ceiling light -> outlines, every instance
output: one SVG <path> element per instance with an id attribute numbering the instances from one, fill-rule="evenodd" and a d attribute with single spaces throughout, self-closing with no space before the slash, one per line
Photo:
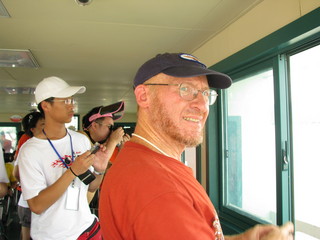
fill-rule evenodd
<path id="1" fill-rule="evenodd" d="M 28 94 L 32 95 L 34 94 L 35 88 L 31 87 L 3 87 L 4 91 L 8 94 L 12 95 L 13 94 L 19 94 L 30 95 Z"/>
<path id="2" fill-rule="evenodd" d="M 83 6 L 88 5 L 93 1 L 91 0 L 75 0 L 78 5 Z"/>
<path id="3" fill-rule="evenodd" d="M 35 68 L 39 68 L 39 65 L 36 60 L 33 56 L 30 50 L 25 50 L 5 49 L 0 49 L 0 67 L 20 67 Z"/>

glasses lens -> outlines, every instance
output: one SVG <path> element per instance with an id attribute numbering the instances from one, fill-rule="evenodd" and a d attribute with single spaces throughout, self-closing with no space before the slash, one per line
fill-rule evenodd
<path id="1" fill-rule="evenodd" d="M 180 95 L 184 100 L 191 101 L 196 98 L 199 92 L 200 92 L 208 103 L 210 105 L 214 104 L 214 103 L 216 100 L 218 95 L 216 91 L 212 89 L 208 89 L 203 91 L 195 89 L 194 87 L 186 83 L 185 83 L 180 84 L 179 92 L 180 90 Z"/>
<path id="2" fill-rule="evenodd" d="M 69 98 L 65 100 L 65 104 L 69 105 L 74 104 L 74 99 L 73 98 Z"/>
<path id="3" fill-rule="evenodd" d="M 180 96 L 184 99 L 190 101 L 194 99 L 194 91 L 196 91 L 193 87 L 188 84 L 184 83 L 183 83 L 181 84 L 180 85 L 179 89 L 180 93 Z"/>

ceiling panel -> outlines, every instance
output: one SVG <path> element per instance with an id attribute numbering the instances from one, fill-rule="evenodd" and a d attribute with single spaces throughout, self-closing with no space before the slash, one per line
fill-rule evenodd
<path id="1" fill-rule="evenodd" d="M 89 6 L 78 6 L 74 0 L 30 0 L 26 1 L 16 0 L 1 0 L 12 18 L 0 18 L 0 48 L 7 49 L 29 49 L 40 65 L 40 69 L 16 68 L 0 68 L 0 89 L 4 87 L 33 87 L 45 77 L 56 76 L 63 78 L 70 84 L 84 85 L 88 88 L 85 94 L 77 96 L 79 114 L 85 113 L 93 107 L 100 105 L 106 105 L 122 99 L 126 100 L 126 112 L 136 112 L 136 106 L 132 90 L 132 80 L 139 66 L 148 59 L 161 52 L 187 52 L 191 53 L 216 34 L 262 0 L 164 0 L 160 1 L 150 0 L 125 0 L 121 1 L 109 0 L 93 0 Z M 0 91 L 0 98 L 1 104 L 0 113 L 26 113 L 30 110 L 29 105 L 34 99 L 34 95 L 10 95 Z"/>

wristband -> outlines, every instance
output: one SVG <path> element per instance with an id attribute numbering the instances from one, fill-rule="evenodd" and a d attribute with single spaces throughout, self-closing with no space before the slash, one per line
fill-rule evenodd
<path id="1" fill-rule="evenodd" d="M 95 170 L 94 169 L 94 174 L 99 175 L 104 175 L 105 173 L 105 171 L 101 172 L 99 172 Z"/>
<path id="2" fill-rule="evenodd" d="M 69 167 L 70 170 L 74 176 L 78 177 L 79 176 L 75 174 L 71 167 Z"/>

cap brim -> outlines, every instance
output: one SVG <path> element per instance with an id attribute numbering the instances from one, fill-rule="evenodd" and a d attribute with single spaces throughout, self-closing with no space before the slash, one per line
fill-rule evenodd
<path id="1" fill-rule="evenodd" d="M 87 89 L 83 86 L 70 86 L 66 88 L 59 92 L 55 94 L 56 95 L 52 97 L 55 97 L 64 98 L 72 96 L 76 94 L 80 94 L 85 92 L 86 90 Z"/>
<path id="2" fill-rule="evenodd" d="M 102 107 L 100 111 L 100 114 L 103 115 L 109 113 L 111 113 L 113 116 L 113 120 L 120 120 L 118 119 L 122 118 L 124 111 L 124 101 L 122 101 L 106 106 Z"/>
<path id="3" fill-rule="evenodd" d="M 173 67 L 163 70 L 162 72 L 168 75 L 176 77 L 190 77 L 201 76 L 206 75 L 207 77 L 209 86 L 213 88 L 225 89 L 231 86 L 232 82 L 231 78 L 228 75 L 208 69 L 207 68 L 195 67 L 187 66 L 189 67 Z"/>

